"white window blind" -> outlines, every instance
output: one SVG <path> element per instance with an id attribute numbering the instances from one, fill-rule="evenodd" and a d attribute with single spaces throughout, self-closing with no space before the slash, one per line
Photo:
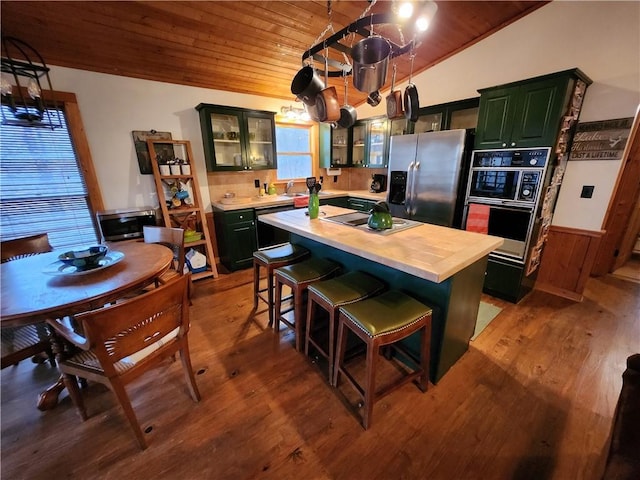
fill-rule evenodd
<path id="1" fill-rule="evenodd" d="M 87 190 L 66 125 L 64 120 L 62 128 L 29 127 L 4 124 L 0 126 L 0 238 L 6 240 L 41 233 L 48 233 L 50 242 L 55 249 L 98 242 L 92 213 L 89 207 Z M 2 106 L 4 117 L 13 116 L 8 107 Z"/>

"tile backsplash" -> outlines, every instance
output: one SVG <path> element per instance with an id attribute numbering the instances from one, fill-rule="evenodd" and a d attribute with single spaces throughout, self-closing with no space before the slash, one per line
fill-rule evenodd
<path id="1" fill-rule="evenodd" d="M 238 197 L 252 197 L 258 195 L 258 190 L 254 185 L 255 179 L 259 180 L 261 186 L 275 182 L 278 195 L 284 193 L 286 182 L 282 181 L 276 181 L 276 170 L 262 170 L 247 172 L 222 172 L 208 173 L 207 179 L 211 200 L 215 202 L 220 200 L 226 192 L 233 192 Z M 387 169 L 351 168 L 343 168 L 340 176 L 328 176 L 325 169 L 320 169 L 320 173 L 323 177 L 323 189 L 328 190 L 343 190 L 348 191 L 369 190 L 372 174 L 386 174 Z M 304 181 L 297 181 L 291 191 L 296 192 L 306 192 Z"/>

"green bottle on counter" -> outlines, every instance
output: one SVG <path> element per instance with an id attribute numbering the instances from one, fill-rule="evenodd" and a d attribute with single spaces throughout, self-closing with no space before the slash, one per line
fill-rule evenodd
<path id="1" fill-rule="evenodd" d="M 309 195 L 308 211 L 310 219 L 317 219 L 319 214 L 319 199 L 318 194 L 314 192 Z"/>

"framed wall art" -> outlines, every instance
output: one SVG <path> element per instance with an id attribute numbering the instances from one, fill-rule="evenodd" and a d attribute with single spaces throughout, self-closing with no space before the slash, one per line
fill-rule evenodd
<path id="1" fill-rule="evenodd" d="M 135 149 L 141 174 L 153 174 L 151 163 L 151 160 L 147 144 L 147 140 L 172 140 L 172 136 L 170 132 L 159 132 L 155 130 L 151 130 L 149 131 L 132 131 L 132 133 Z"/>

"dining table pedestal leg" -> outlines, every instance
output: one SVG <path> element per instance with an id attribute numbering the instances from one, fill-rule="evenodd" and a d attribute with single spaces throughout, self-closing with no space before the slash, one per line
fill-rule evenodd
<path id="1" fill-rule="evenodd" d="M 60 393 L 65 389 L 65 385 L 63 375 L 60 375 L 56 382 L 39 395 L 38 399 L 37 408 L 41 411 L 51 410 L 57 406 Z M 56 332 L 53 328 L 49 327 L 48 329 L 53 352 L 56 357 L 58 364 L 64 359 L 69 357 L 71 353 L 68 351 L 69 343 L 64 341 Z"/>
<path id="2" fill-rule="evenodd" d="M 62 375 L 58 380 L 52 385 L 39 395 L 37 406 L 38 409 L 42 411 L 50 410 L 56 407 L 58 402 L 58 397 L 65 387 Z"/>

